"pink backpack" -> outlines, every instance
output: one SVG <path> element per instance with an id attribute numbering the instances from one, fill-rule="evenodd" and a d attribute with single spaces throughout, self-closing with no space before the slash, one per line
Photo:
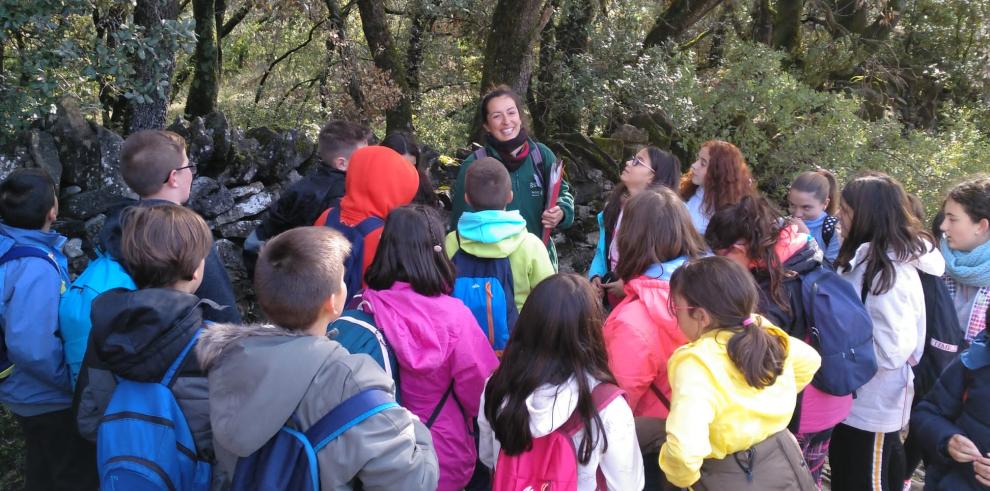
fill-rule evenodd
<path id="1" fill-rule="evenodd" d="M 577 491 L 578 462 L 576 449 L 572 437 L 583 428 L 576 410 L 565 423 L 555 431 L 545 436 L 533 439 L 531 449 L 515 456 L 510 456 L 500 450 L 494 474 L 492 491 Z M 600 383 L 592 390 L 592 399 L 596 408 L 601 411 L 617 397 L 624 394 L 622 390 L 614 384 Z M 600 467 L 597 471 L 597 490 L 608 489 Z"/>

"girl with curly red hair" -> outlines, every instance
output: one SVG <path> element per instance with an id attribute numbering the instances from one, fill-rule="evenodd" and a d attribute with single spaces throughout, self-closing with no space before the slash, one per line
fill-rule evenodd
<path id="1" fill-rule="evenodd" d="M 700 234 L 704 235 L 711 217 L 716 212 L 726 206 L 738 203 L 743 197 L 754 193 L 755 189 L 750 171 L 740 150 L 733 144 L 718 140 L 712 140 L 703 144 L 690 171 L 681 182 L 680 195 L 687 205 L 694 225 Z"/>

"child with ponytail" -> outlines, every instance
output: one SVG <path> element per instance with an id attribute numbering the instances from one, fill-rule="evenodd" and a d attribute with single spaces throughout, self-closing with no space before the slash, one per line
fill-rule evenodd
<path id="1" fill-rule="evenodd" d="M 801 173 L 792 183 L 789 188 L 788 197 L 789 207 L 792 219 L 802 220 L 809 230 L 809 234 L 813 236 L 824 253 L 825 260 L 831 265 L 836 260 L 841 244 L 841 235 L 838 230 L 839 188 L 835 176 L 829 171 L 821 169 Z"/>
<path id="2" fill-rule="evenodd" d="M 666 424 L 667 439 L 661 448 L 659 463 L 669 481 L 676 486 L 700 490 L 768 489 L 815 490 L 816 486 L 802 458 L 800 449 L 786 428 L 794 410 L 797 393 L 811 381 L 822 360 L 815 350 L 754 314 L 759 296 L 756 284 L 746 269 L 727 258 L 715 256 L 692 261 L 675 270 L 670 281 L 672 297 L 669 308 L 689 343 L 677 350 L 670 359 L 668 367 L 672 390 L 671 409 Z"/>
<path id="3" fill-rule="evenodd" d="M 716 254 L 726 257 L 748 269 L 758 284 L 760 295 L 757 312 L 784 330 L 787 334 L 803 340 L 811 339 L 812 329 L 833 325 L 834 321 L 811 325 L 811 317 L 808 313 L 814 306 L 804 304 L 802 289 L 808 275 L 821 270 L 823 262 L 822 252 L 810 235 L 799 231 L 794 218 L 785 221 L 780 212 L 763 196 L 752 196 L 720 211 L 713 216 L 706 234 L 706 240 Z M 835 396 L 809 384 L 801 394 L 800 403 L 790 427 L 795 433 L 809 468 L 819 487 L 833 428 L 849 414 L 853 399 L 851 395 Z"/>

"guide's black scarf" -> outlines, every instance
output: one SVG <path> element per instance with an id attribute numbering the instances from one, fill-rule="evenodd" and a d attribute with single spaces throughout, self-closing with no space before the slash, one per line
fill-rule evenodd
<path id="1" fill-rule="evenodd" d="M 509 172 L 513 172 L 522 166 L 528 155 L 531 150 L 528 143 L 528 135 L 525 129 L 520 129 L 519 134 L 513 139 L 506 141 L 499 141 L 489 133 L 485 134 L 486 143 L 497 150 L 502 161 Z M 514 156 L 512 152 L 521 147 L 524 147 Z"/>

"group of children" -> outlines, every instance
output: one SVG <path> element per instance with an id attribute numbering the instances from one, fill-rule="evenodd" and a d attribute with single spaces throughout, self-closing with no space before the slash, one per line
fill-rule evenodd
<path id="1" fill-rule="evenodd" d="M 553 152 L 526 134 L 518 97 L 503 86 L 481 101 L 487 143 L 464 162 L 453 190 L 452 222 L 446 227 L 410 136 L 397 133 L 376 146 L 367 127 L 335 120 L 319 133 L 320 167 L 284 192 L 245 246 L 265 324 L 243 325 L 205 220 L 184 206 L 195 171 L 177 134 L 149 129 L 129 136 L 122 149 L 121 174 L 141 200 L 114 209 L 101 235 L 100 251 L 120 263 L 135 287 L 108 289 L 94 299 L 78 381 L 71 375 L 60 333 L 59 298 L 70 285 L 61 237 L 50 229 L 58 213 L 57 190 L 44 170 L 17 170 L 0 185 L 0 279 L 4 348 L 0 353 L 0 400 L 17 418 L 25 434 L 28 489 L 122 489 L 159 481 L 174 489 L 235 488 L 414 489 L 817 489 L 828 459 L 833 489 L 902 489 L 918 462 L 905 454 L 900 433 L 910 426 L 909 443 L 926 462 L 926 489 L 982 489 L 990 484 L 990 393 L 979 374 L 990 365 L 990 344 L 984 331 L 990 295 L 990 177 L 968 180 L 948 192 L 934 233 L 922 225 L 923 215 L 897 180 L 877 172 L 856 176 L 841 189 L 827 170 L 802 172 L 789 188 L 789 216 L 759 194 L 741 151 L 726 141 L 707 142 L 683 179 L 677 157 L 650 146 L 631 157 L 599 217 L 599 245 L 587 277 L 555 273 L 556 253 L 538 234 L 573 222 L 573 199 L 565 182 L 557 195 L 549 190 Z M 136 420 L 168 422 L 186 466 L 173 469 L 159 456 L 126 454 L 120 440 L 139 440 Z M 934 348 L 951 355 L 921 387 L 913 373 Z M 173 403 L 172 414 L 124 397 L 151 387 Z M 353 343 L 352 326 L 371 337 L 366 347 Z"/>

